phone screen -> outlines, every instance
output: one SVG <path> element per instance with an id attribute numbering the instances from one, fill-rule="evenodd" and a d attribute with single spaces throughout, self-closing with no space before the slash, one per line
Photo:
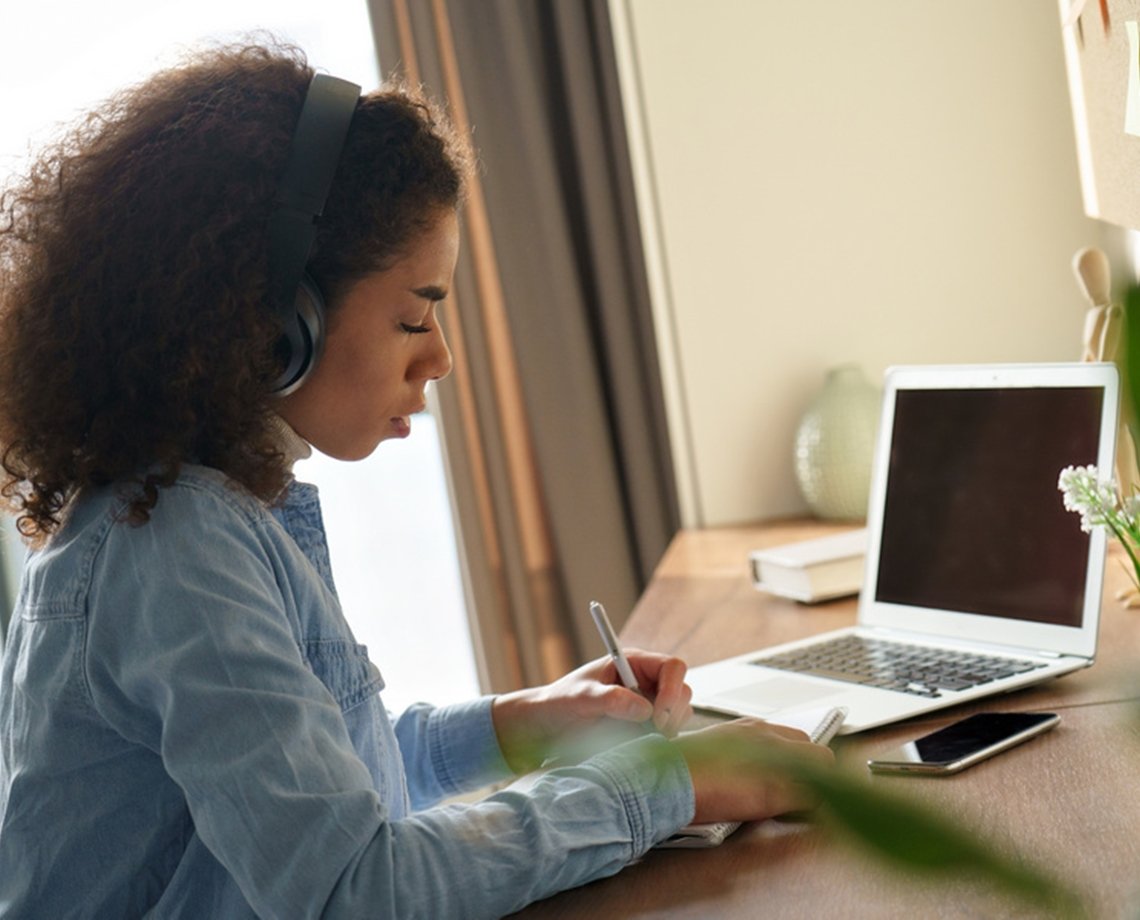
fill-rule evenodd
<path id="1" fill-rule="evenodd" d="M 995 754 L 1051 728 L 1059 722 L 1059 717 L 1050 713 L 979 713 L 867 761 L 869 766 L 875 772 L 895 771 L 954 772 Z"/>

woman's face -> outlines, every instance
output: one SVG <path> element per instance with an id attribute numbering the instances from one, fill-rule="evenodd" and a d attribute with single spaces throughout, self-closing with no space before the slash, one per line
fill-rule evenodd
<path id="1" fill-rule="evenodd" d="M 349 287 L 342 298 L 330 305 L 324 354 L 303 386 L 280 401 L 277 412 L 319 452 L 341 460 L 357 460 L 369 456 L 383 439 L 406 437 L 410 431 L 410 416 L 424 408 L 426 382 L 444 377 L 451 370 L 451 356 L 436 316 L 437 304 L 446 297 L 451 285 L 458 252 L 458 222 L 455 212 L 443 211 L 435 222 L 410 245 L 406 255 L 386 270 L 367 275 Z"/>

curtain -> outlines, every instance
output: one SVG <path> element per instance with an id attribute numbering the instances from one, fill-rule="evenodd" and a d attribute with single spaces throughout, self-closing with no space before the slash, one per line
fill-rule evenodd
<path id="1" fill-rule="evenodd" d="M 586 612 L 589 599 L 600 600 L 620 627 L 679 523 L 645 273 L 606 1 L 566 2 L 531 0 L 370 0 L 370 12 L 383 73 L 402 77 L 444 103 L 457 127 L 472 140 L 480 165 L 462 215 L 462 246 L 451 305 L 443 319 L 454 356 L 454 373 L 437 391 L 481 679 L 486 690 L 498 692 L 551 679 L 602 650 Z"/>

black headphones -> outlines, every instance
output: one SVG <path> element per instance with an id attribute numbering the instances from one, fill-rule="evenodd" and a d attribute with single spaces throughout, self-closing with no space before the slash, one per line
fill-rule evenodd
<path id="1" fill-rule="evenodd" d="M 282 334 L 277 347 L 282 369 L 272 385 L 274 393 L 283 397 L 298 388 L 316 364 L 324 344 L 325 306 L 320 290 L 305 270 L 316 234 L 316 221 L 322 214 L 361 90 L 357 84 L 319 73 L 311 79 L 292 141 L 289 157 L 278 193 L 276 209 L 269 222 L 269 270 L 271 306 L 281 322 Z"/>

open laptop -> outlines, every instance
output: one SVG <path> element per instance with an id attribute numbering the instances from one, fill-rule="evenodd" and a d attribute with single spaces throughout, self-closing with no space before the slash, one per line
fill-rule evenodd
<path id="1" fill-rule="evenodd" d="M 1063 467 L 1094 464 L 1104 472 L 1113 470 L 1119 396 L 1118 373 L 1112 364 L 1053 364 L 1045 365 L 899 367 L 887 371 L 869 500 L 866 570 L 856 626 L 757 651 L 690 670 L 694 706 L 732 714 L 768 717 L 821 706 L 845 706 L 845 734 L 1036 683 L 1092 664 L 1096 647 L 1106 542 L 1104 527 L 1083 534 L 1078 514 L 1065 510 L 1056 482 Z"/>

